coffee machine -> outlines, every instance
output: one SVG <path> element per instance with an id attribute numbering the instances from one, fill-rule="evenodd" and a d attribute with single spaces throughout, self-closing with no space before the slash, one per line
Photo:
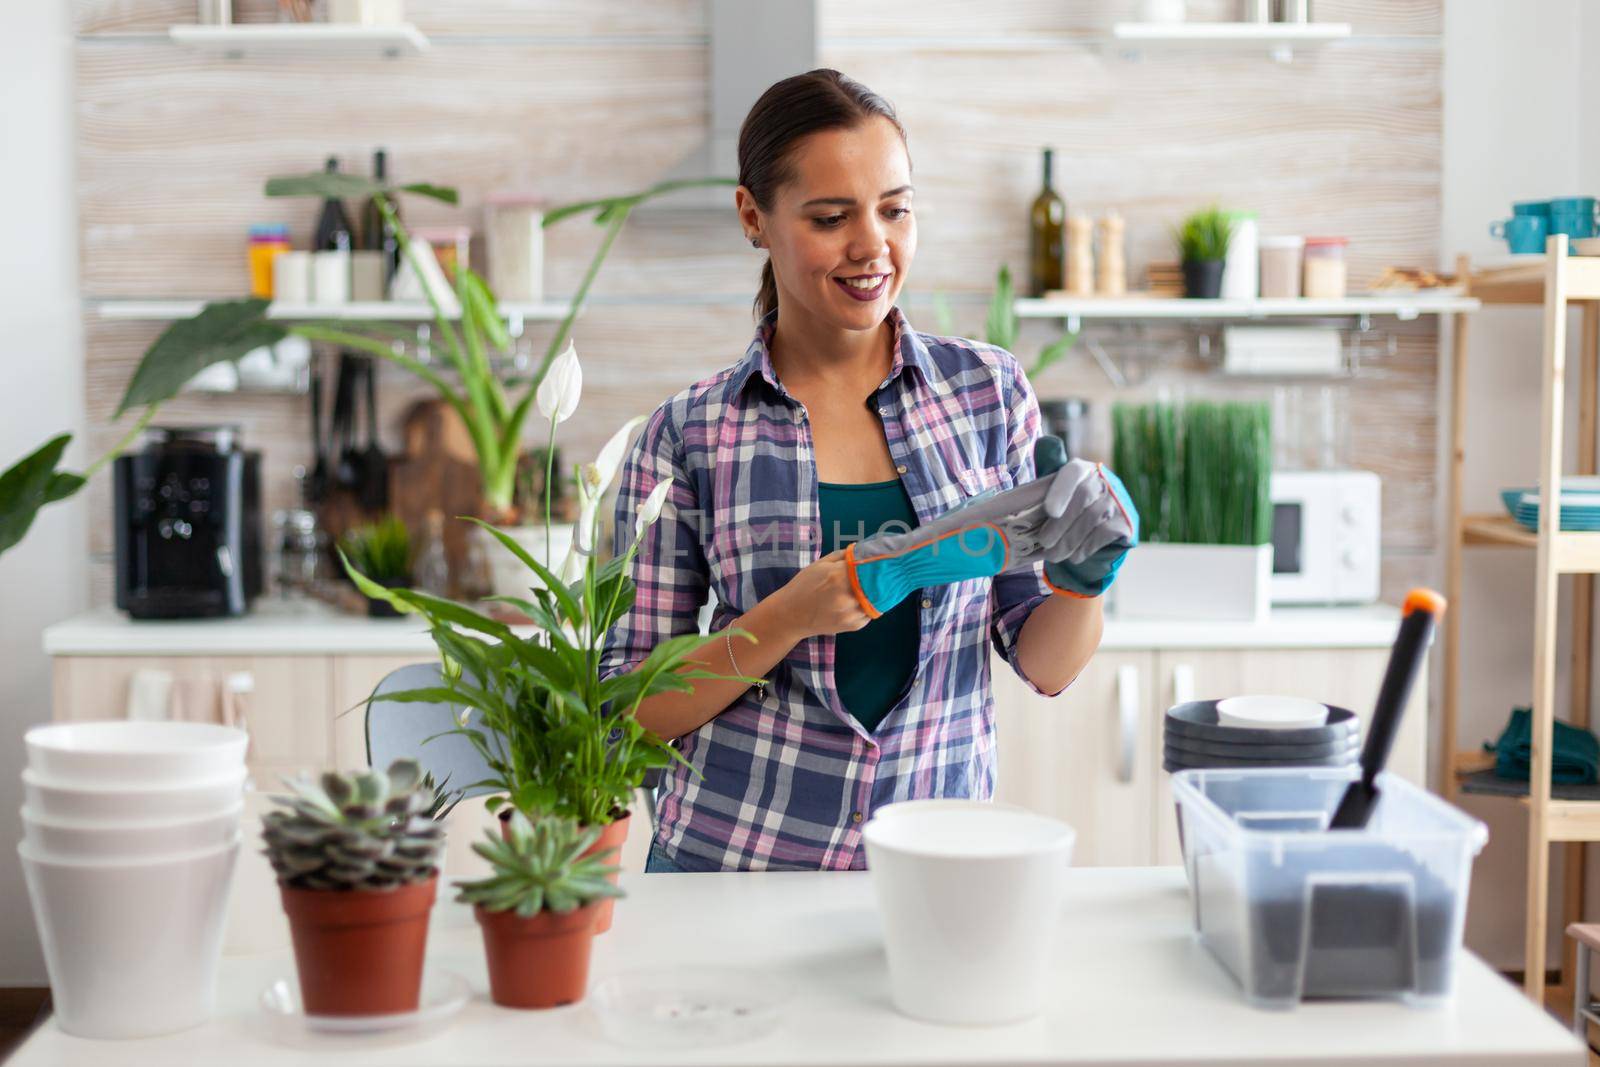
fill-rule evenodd
<path id="1" fill-rule="evenodd" d="M 136 619 L 160 619 L 235 616 L 245 614 L 262 587 L 262 542 L 260 508 L 259 454 L 241 449 L 238 428 L 233 426 L 151 428 L 140 451 L 120 456 L 114 463 L 116 606 Z"/>

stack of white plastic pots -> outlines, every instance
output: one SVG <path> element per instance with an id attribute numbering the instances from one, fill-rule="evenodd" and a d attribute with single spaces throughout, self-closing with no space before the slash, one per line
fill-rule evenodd
<path id="1" fill-rule="evenodd" d="M 126 1038 L 168 1033 L 197 1025 L 210 1018 L 230 884 L 239 850 L 247 736 L 242 730 L 210 724 L 178 722 L 83 722 L 41 726 L 26 732 L 28 765 L 24 772 L 23 839 L 18 849 L 48 969 L 56 1018 L 64 1031 L 83 1037 Z"/>

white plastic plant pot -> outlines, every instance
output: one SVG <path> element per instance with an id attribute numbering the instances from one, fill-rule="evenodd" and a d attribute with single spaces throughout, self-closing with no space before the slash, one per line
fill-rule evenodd
<path id="1" fill-rule="evenodd" d="M 98 786 L 66 783 L 52 779 L 32 769 L 24 769 L 22 777 L 26 807 L 43 819 L 92 821 L 125 825 L 199 817 L 227 810 L 239 804 L 248 770 L 242 766 L 235 771 L 220 777 L 191 783 L 142 786 Z"/>
<path id="2" fill-rule="evenodd" d="M 21 813 L 25 840 L 37 856 L 54 859 L 147 862 L 156 862 L 166 857 L 216 849 L 226 846 L 238 837 L 243 801 L 229 809 L 193 818 L 118 824 L 104 821 L 50 819 L 24 808 Z"/>
<path id="3" fill-rule="evenodd" d="M 531 588 L 544 585 L 538 575 L 487 531 L 476 529 L 468 535 L 482 538 L 490 563 L 492 584 L 497 595 L 526 596 Z M 551 525 L 548 555 L 546 549 L 546 531 L 543 523 L 499 528 L 511 537 L 537 561 L 559 575 L 573 540 L 572 524 L 556 522 Z"/>
<path id="4" fill-rule="evenodd" d="M 1226 622 L 1264 622 L 1269 616 L 1273 554 L 1272 545 L 1211 545 L 1176 543 L 1145 543 L 1130 551 L 1110 591 L 1111 610 L 1118 619 L 1180 620 Z"/>
<path id="5" fill-rule="evenodd" d="M 225 847 L 153 863 L 67 861 L 42 858 L 23 842 L 18 850 L 49 975 L 54 1011 L 63 1032 L 87 1038 L 133 1038 L 171 1033 L 202 1024 L 211 1017 L 215 1001 L 216 974 L 231 879 L 240 845 L 238 839 Z"/>
<path id="6" fill-rule="evenodd" d="M 1066 823 L 1028 811 L 976 801 L 921 802 L 885 806 L 864 826 L 863 835 L 887 950 L 891 999 L 899 1011 L 919 1020 L 960 1025 L 998 1025 L 1033 1017 L 1043 1008 L 1049 963 L 1055 956 L 1062 890 L 1076 834 Z"/>
<path id="7" fill-rule="evenodd" d="M 86 785 L 91 787 L 174 785 L 216 780 L 243 769 L 248 737 L 244 730 L 209 723 L 128 721 L 127 720 L 60 723 L 36 727 L 24 733 L 29 767 L 54 783 L 71 786 Z"/>

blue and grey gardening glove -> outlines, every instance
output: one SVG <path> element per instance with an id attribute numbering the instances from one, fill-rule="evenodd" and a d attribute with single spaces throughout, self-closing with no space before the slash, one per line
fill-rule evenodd
<path id="1" fill-rule="evenodd" d="M 1123 554 L 1137 541 L 1137 516 L 1119 480 L 1101 466 L 1080 461 L 1064 464 L 1064 450 L 1058 438 L 1045 436 L 1037 443 L 1034 457 L 1040 477 L 1006 492 L 977 496 L 923 526 L 904 533 L 875 536 L 848 546 L 845 557 L 859 603 L 870 617 L 878 617 L 916 589 L 1001 574 L 1044 559 L 1049 585 L 1058 592 L 1079 596 L 1096 596 L 1109 586 Z"/>
<path id="2" fill-rule="evenodd" d="M 1050 485 L 1043 507 L 1048 517 L 1039 535 L 1047 584 L 1057 592 L 1087 598 L 1102 595 L 1110 586 L 1128 551 L 1138 544 L 1139 516 L 1121 480 L 1107 467 L 1082 460 L 1067 461 L 1060 439 L 1046 434 L 1035 443 L 1034 458 L 1038 481 L 1049 479 Z"/>

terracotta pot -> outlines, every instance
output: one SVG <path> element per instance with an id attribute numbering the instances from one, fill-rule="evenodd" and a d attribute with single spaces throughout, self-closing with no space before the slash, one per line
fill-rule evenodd
<path id="1" fill-rule="evenodd" d="M 473 910 L 483 933 L 492 999 L 498 1005 L 514 1008 L 548 1008 L 578 1002 L 586 993 L 598 902 L 564 914 L 545 911 L 525 920 L 512 911 L 491 912 L 478 905 Z"/>
<path id="2" fill-rule="evenodd" d="M 327 891 L 280 887 L 282 901 L 289 920 L 304 1010 L 313 1015 L 362 1015 L 413 1012 L 418 1008 L 430 913 L 435 900 L 438 874 L 426 881 L 408 884 L 394 890 Z"/>
<path id="3" fill-rule="evenodd" d="M 619 883 L 621 851 L 631 824 L 631 811 L 625 811 L 602 829 L 601 835 L 593 845 L 581 854 L 587 856 L 609 849 L 615 849 L 616 853 L 607 862 L 619 865 L 619 869 L 608 877 L 613 886 Z M 597 909 L 595 934 L 607 932 L 612 926 L 615 898 L 606 898 L 593 906 Z M 507 825 L 512 808 L 506 807 L 499 812 L 503 837 L 508 834 Z"/>

